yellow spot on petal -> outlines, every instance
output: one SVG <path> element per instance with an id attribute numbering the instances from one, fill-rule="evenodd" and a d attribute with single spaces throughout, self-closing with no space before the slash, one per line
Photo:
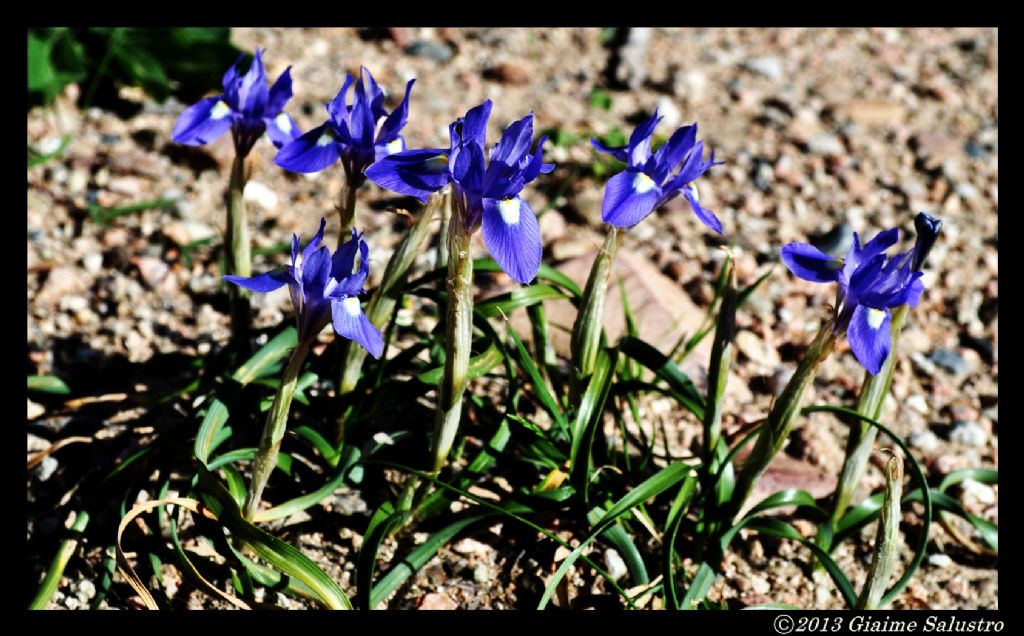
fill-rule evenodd
<path id="1" fill-rule="evenodd" d="M 219 100 L 213 107 L 210 112 L 211 119 L 218 120 L 227 116 L 231 111 L 229 106 L 222 100 Z"/>
<path id="2" fill-rule="evenodd" d="M 498 204 L 498 209 L 501 216 L 506 225 L 517 225 L 520 219 L 520 200 L 513 198 L 501 200 Z"/>
<path id="3" fill-rule="evenodd" d="M 447 167 L 449 159 L 447 155 L 441 154 L 426 161 L 426 166 L 429 171 L 438 172 L 444 171 Z"/>
<path id="4" fill-rule="evenodd" d="M 642 172 L 638 172 L 634 178 L 632 186 L 635 192 L 639 194 L 643 194 L 653 189 L 656 184 L 650 177 Z"/>
<path id="5" fill-rule="evenodd" d="M 868 325 L 873 329 L 878 329 L 882 324 L 886 315 L 885 311 L 872 308 L 868 310 L 867 319 Z"/>
<path id="6" fill-rule="evenodd" d="M 386 144 L 385 148 L 388 154 L 393 154 L 402 151 L 403 147 L 402 139 L 396 139 Z"/>
<path id="7" fill-rule="evenodd" d="M 288 134 L 291 132 L 292 126 L 291 122 L 288 116 L 284 113 L 281 113 L 275 118 L 275 122 L 277 126 L 283 133 Z"/>

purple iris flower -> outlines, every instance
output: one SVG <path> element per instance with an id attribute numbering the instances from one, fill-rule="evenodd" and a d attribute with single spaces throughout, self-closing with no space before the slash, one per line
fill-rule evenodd
<path id="1" fill-rule="evenodd" d="M 366 170 L 366 176 L 381 187 L 425 201 L 430 194 L 452 184 L 454 193 L 465 207 L 468 227 L 471 231 L 481 224 L 485 244 L 500 267 L 515 280 L 524 284 L 533 280 L 539 268 L 542 252 L 538 220 L 531 207 L 518 193 L 541 173 L 549 173 L 555 165 L 542 162 L 542 148 L 547 138 L 543 136 L 532 153 L 533 117 L 532 113 L 508 126 L 485 160 L 486 128 L 493 102 L 487 100 L 450 125 L 450 149 L 423 149 L 400 152 L 380 159 Z"/>
<path id="2" fill-rule="evenodd" d="M 238 68 L 244 54 L 227 70 L 222 79 L 224 94 L 206 98 L 185 110 L 176 121 L 172 134 L 172 140 L 183 145 L 204 145 L 231 129 L 238 155 L 246 156 L 264 130 L 277 148 L 299 136 L 301 132 L 295 122 L 283 109 L 293 92 L 289 66 L 269 89 L 262 57 L 264 51 L 258 49 L 245 75 L 239 75 Z"/>
<path id="3" fill-rule="evenodd" d="M 366 67 L 361 67 L 361 78 L 357 81 L 348 74 L 339 93 L 326 107 L 329 117 L 328 121 L 281 148 L 275 159 L 277 165 L 294 172 L 308 173 L 320 171 L 341 159 L 351 185 L 358 186 L 364 182 L 363 171 L 376 160 L 393 153 L 405 150 L 405 142 L 400 132 L 407 122 L 410 92 L 415 80 L 408 81 L 402 103 L 389 115 L 384 108 L 385 95 Z M 347 104 L 347 93 L 355 81 L 354 98 L 352 104 Z"/>
<path id="4" fill-rule="evenodd" d="M 303 250 L 299 261 L 299 238 L 293 234 L 290 266 L 250 278 L 227 274 L 224 279 L 250 290 L 263 293 L 273 291 L 288 283 L 296 313 L 300 340 L 316 336 L 330 321 L 339 335 L 357 342 L 377 359 L 383 354 L 383 341 L 380 332 L 362 312 L 358 296 L 362 292 L 369 270 L 368 245 L 354 229 L 352 239 L 343 245 L 332 255 L 328 247 L 321 245 L 326 221 L 322 218 L 318 233 Z M 360 263 L 357 271 L 353 272 L 357 249 L 360 255 Z"/>
<path id="5" fill-rule="evenodd" d="M 660 118 L 656 109 L 652 116 L 634 129 L 627 146 L 607 147 L 596 139 L 592 139 L 593 146 L 599 151 L 606 153 L 627 164 L 626 170 L 609 179 L 606 185 L 602 208 L 602 220 L 617 227 L 630 227 L 637 224 L 652 212 L 680 194 L 684 196 L 701 222 L 718 234 L 723 234 L 722 225 L 714 213 L 700 205 L 697 188 L 692 182 L 713 166 L 724 162 L 715 162 L 713 150 L 707 162 L 703 160 L 704 143 L 696 140 L 697 124 L 680 127 L 657 152 L 651 152 L 651 138 Z"/>
<path id="6" fill-rule="evenodd" d="M 883 231 L 862 247 L 856 233 L 850 250 L 844 260 L 833 259 L 810 244 L 792 242 L 781 249 L 782 260 L 790 271 L 798 277 L 814 282 L 837 282 L 839 286 L 837 299 L 838 323 L 840 329 L 846 330 L 851 349 L 860 363 L 873 375 L 878 373 L 889 353 L 891 344 L 890 321 L 890 309 L 906 304 L 915 307 L 924 289 L 920 272 L 913 269 L 916 247 L 908 252 L 887 257 L 884 252 L 898 241 L 898 229 Z"/>

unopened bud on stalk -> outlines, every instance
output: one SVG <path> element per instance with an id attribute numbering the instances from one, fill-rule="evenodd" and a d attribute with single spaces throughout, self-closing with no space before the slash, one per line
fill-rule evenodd
<path id="1" fill-rule="evenodd" d="M 875 550 L 866 582 L 857 604 L 857 609 L 871 610 L 880 608 L 880 603 L 885 591 L 889 584 L 899 550 L 899 526 L 901 514 L 900 506 L 902 494 L 903 462 L 899 456 L 893 455 L 887 463 L 885 473 L 886 482 L 883 501 L 875 543 Z"/>

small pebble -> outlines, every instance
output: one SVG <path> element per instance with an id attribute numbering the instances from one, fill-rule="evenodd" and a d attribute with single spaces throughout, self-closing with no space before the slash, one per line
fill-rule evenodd
<path id="1" fill-rule="evenodd" d="M 465 555 L 484 556 L 493 550 L 491 546 L 471 538 L 465 538 L 460 540 L 452 546 L 452 550 L 459 554 Z"/>
<path id="2" fill-rule="evenodd" d="M 54 473 L 58 467 L 58 460 L 51 455 L 46 457 L 38 464 L 34 470 L 34 472 L 39 481 L 47 481 Z"/>
<path id="3" fill-rule="evenodd" d="M 844 154 L 846 150 L 840 139 L 834 135 L 825 133 L 814 136 L 807 140 L 808 149 L 814 154 L 828 156 Z"/>
<path id="4" fill-rule="evenodd" d="M 418 609 L 423 610 L 453 610 L 458 608 L 458 604 L 446 594 L 430 593 L 423 596 L 419 604 Z"/>
<path id="5" fill-rule="evenodd" d="M 391 446 L 395 444 L 395 442 L 393 438 L 385 432 L 379 432 L 374 434 L 372 439 L 376 443 L 380 445 L 386 445 Z"/>
<path id="6" fill-rule="evenodd" d="M 43 154 L 50 154 L 56 151 L 61 145 L 62 141 L 60 137 L 51 137 L 43 140 L 37 145 L 37 150 Z"/>
<path id="7" fill-rule="evenodd" d="M 175 221 L 168 224 L 162 228 L 162 233 L 179 245 L 185 245 L 215 236 L 217 231 L 205 224 L 191 221 Z"/>
<path id="8" fill-rule="evenodd" d="M 440 63 L 445 62 L 452 57 L 452 52 L 449 46 L 434 42 L 423 40 L 417 40 L 404 50 L 408 55 L 427 58 Z"/>
<path id="9" fill-rule="evenodd" d="M 103 263 L 103 255 L 98 252 L 92 252 L 85 255 L 82 260 L 83 266 L 89 273 L 96 274 L 101 271 Z"/>
<path id="10" fill-rule="evenodd" d="M 934 376 L 938 370 L 935 364 L 928 358 L 919 352 L 915 352 L 910 355 L 911 361 L 916 369 L 928 377 Z"/>
<path id="11" fill-rule="evenodd" d="M 27 399 L 27 420 L 33 420 L 39 417 L 45 413 L 45 408 L 41 405 L 32 401 L 31 399 Z"/>
<path id="12" fill-rule="evenodd" d="M 484 585 L 493 580 L 493 574 L 488 566 L 483 563 L 479 563 L 474 567 L 473 576 L 474 581 L 479 584 Z"/>
<path id="13" fill-rule="evenodd" d="M 777 80 L 781 78 L 783 73 L 783 64 L 780 58 L 772 56 L 762 56 L 747 61 L 745 67 L 750 71 L 768 78 L 772 80 Z"/>
<path id="14" fill-rule="evenodd" d="M 50 446 L 50 442 L 48 440 L 28 432 L 27 437 L 27 453 L 36 453 L 44 450 Z"/>
<path id="15" fill-rule="evenodd" d="M 628 570 L 626 565 L 622 558 L 616 550 L 612 549 L 607 549 L 604 554 L 605 563 L 608 573 L 612 580 L 617 581 L 627 574 Z"/>
<path id="16" fill-rule="evenodd" d="M 938 568 L 943 568 L 948 567 L 953 564 L 953 560 L 946 554 L 937 553 L 929 556 L 928 559 L 929 564 Z"/>
<path id="17" fill-rule="evenodd" d="M 685 98 L 696 101 L 701 99 L 705 94 L 708 83 L 707 76 L 700 70 L 695 68 L 682 73 L 673 74 L 672 92 L 676 97 Z"/>
<path id="18" fill-rule="evenodd" d="M 646 64 L 646 54 L 654 29 L 650 27 L 629 27 L 625 40 L 618 48 L 618 52 L 621 62 L 616 71 L 616 80 L 626 84 L 633 90 L 637 90 L 642 86 L 648 75 Z"/>
<path id="19" fill-rule="evenodd" d="M 258 181 L 249 181 L 246 185 L 243 193 L 243 197 L 246 202 L 254 203 L 263 209 L 268 211 L 276 209 L 278 202 L 278 195 L 270 188 L 266 185 Z"/>
<path id="20" fill-rule="evenodd" d="M 96 589 L 94 583 L 87 579 L 83 579 L 74 586 L 76 596 L 84 603 L 86 603 L 94 598 L 96 594 Z"/>
<path id="21" fill-rule="evenodd" d="M 87 308 L 88 302 L 84 297 L 76 295 L 68 295 L 61 298 L 59 304 L 60 311 L 70 313 L 74 313 Z"/>
<path id="22" fill-rule="evenodd" d="M 965 479 L 960 484 L 962 499 L 966 502 L 975 503 L 984 506 L 989 506 L 995 504 L 997 500 L 996 494 L 993 488 L 980 482 L 970 479 Z"/>
<path id="23" fill-rule="evenodd" d="M 979 198 L 979 193 L 976 187 L 969 183 L 965 182 L 961 182 L 955 186 L 955 190 L 958 195 L 965 200 L 972 201 Z"/>
<path id="24" fill-rule="evenodd" d="M 768 346 L 763 340 L 754 333 L 747 330 L 743 330 L 736 334 L 735 341 L 737 348 L 748 358 L 752 361 L 765 367 L 773 368 L 782 362 L 776 349 Z"/>
<path id="25" fill-rule="evenodd" d="M 755 575 L 751 577 L 750 583 L 752 591 L 757 594 L 766 594 L 771 590 L 771 586 L 766 576 Z"/>
<path id="26" fill-rule="evenodd" d="M 162 259 L 150 256 L 143 256 L 138 259 L 137 264 L 138 269 L 144 281 L 151 287 L 156 286 L 169 273 L 169 267 Z"/>
<path id="27" fill-rule="evenodd" d="M 487 69 L 484 74 L 485 77 L 507 84 L 524 85 L 530 82 L 534 75 L 528 67 L 523 64 L 516 62 L 506 62 Z"/>
<path id="28" fill-rule="evenodd" d="M 964 151 L 972 158 L 979 158 L 983 157 L 988 153 L 984 146 L 973 141 L 969 141 L 964 147 Z"/>
<path id="29" fill-rule="evenodd" d="M 930 430 L 919 430 L 910 434 L 908 442 L 912 447 L 917 448 L 926 453 L 932 452 L 938 448 L 940 442 L 937 436 Z"/>
<path id="30" fill-rule="evenodd" d="M 915 393 L 907 397 L 905 401 L 906 406 L 912 410 L 923 415 L 927 415 L 930 411 L 929 405 L 923 395 Z"/>
<path id="31" fill-rule="evenodd" d="M 988 439 L 988 435 L 986 431 L 978 425 L 971 422 L 962 421 L 954 423 L 949 435 L 950 441 L 973 447 L 984 447 L 987 443 Z"/>

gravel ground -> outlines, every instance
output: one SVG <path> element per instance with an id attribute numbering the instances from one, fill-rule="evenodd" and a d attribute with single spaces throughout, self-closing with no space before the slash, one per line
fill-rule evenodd
<path id="1" fill-rule="evenodd" d="M 659 132 L 697 120 L 704 140 L 726 164 L 700 179 L 701 201 L 721 218 L 744 285 L 776 263 L 780 245 L 809 238 L 824 248 L 844 252 L 855 231 L 867 236 L 895 225 L 912 232 L 912 215 L 923 209 L 945 222 L 924 280 L 928 288 L 903 335 L 892 391 L 882 418 L 910 442 L 932 479 L 965 467 L 998 467 L 997 36 L 993 29 L 660 29 L 633 31 L 609 71 L 609 49 L 596 29 L 397 29 L 382 33 L 340 29 L 243 29 L 232 36 L 241 49 L 264 47 L 270 77 L 292 64 L 295 96 L 287 108 L 304 130 L 320 124 L 345 72 L 366 65 L 394 99 L 409 78 L 416 78 L 405 136 L 410 147 L 447 145 L 447 123 L 487 97 L 495 101 L 489 138 L 532 109 L 539 129 L 561 129 L 581 136 L 624 130 L 657 106 L 665 119 Z M 28 111 L 27 143 L 52 151 L 67 132 L 75 135 L 64 158 L 27 171 L 27 372 L 69 378 L 77 394 L 100 397 L 84 404 L 28 403 L 28 455 L 85 430 L 90 442 L 54 452 L 28 473 L 30 568 L 39 578 L 54 553 L 83 467 L 100 456 L 125 457 L 187 419 L 177 410 L 141 404 L 136 398 L 182 385 L 165 371 L 175 354 L 200 355 L 224 344 L 229 336 L 226 298 L 219 288 L 222 198 L 233 149 L 227 136 L 199 150 L 170 143 L 170 128 L 185 104 L 156 103 L 130 88 L 121 91 L 135 113 L 126 117 L 96 108 L 78 109 L 74 85 L 51 108 Z M 727 401 L 725 428 L 731 433 L 763 417 L 828 310 L 830 288 L 799 281 L 777 266 L 738 317 L 738 358 Z M 482 525 L 444 549 L 387 603 L 389 607 L 530 607 L 564 554 L 539 554 L 535 535 Z M 600 244 L 600 188 L 587 174 L 595 152 L 583 141 L 570 147 L 548 146 L 547 158 L 560 167 L 525 193 L 540 217 L 546 262 L 558 265 L 587 254 Z M 677 200 L 626 234 L 622 249 L 653 264 L 672 289 L 652 301 L 708 306 L 723 245 Z M 840 607 L 842 599 L 831 584 L 806 575 L 811 553 L 797 544 L 751 536 L 737 542 L 710 597 L 739 607 L 769 600 L 809 607 Z M 341 182 L 338 169 L 309 177 L 284 173 L 273 165 L 274 148 L 263 140 L 256 146 L 254 175 L 246 191 L 255 248 L 272 248 L 296 233 L 308 239 L 323 214 L 330 234 L 338 234 L 332 199 Z M 896 607 L 998 607 L 995 559 L 965 546 L 936 524 L 927 561 Z M 845 427 L 824 413 L 801 420 L 774 479 L 826 495 L 842 462 Z M 314 523 L 296 524 L 287 536 L 348 589 L 360 538 L 351 525 L 328 532 Z M 88 604 L 117 516 L 95 522 L 50 606 L 70 609 Z M 378 277 L 408 221 L 389 210 L 390 195 L 368 185 L 358 217 L 374 252 L 371 270 Z M 844 344 L 823 366 L 809 401 L 852 404 L 864 373 Z M 692 454 L 699 446 L 699 425 L 652 399 L 641 406 L 662 428 L 673 454 Z M 577 565 L 574 583 L 555 604 L 596 605 L 608 598 L 590 570 Z M 998 523 L 998 487 L 970 484 L 955 492 L 970 512 Z M 861 541 L 844 545 L 836 558 L 859 587 L 867 568 L 874 527 L 867 527 Z M 99 224 L 85 212 L 90 203 L 111 208 L 160 197 L 174 204 Z M 257 327 L 272 327 L 290 316 L 288 295 L 256 295 Z M 881 463 L 870 467 L 863 486 L 871 492 L 882 484 Z M 607 88 L 611 107 L 594 106 L 590 97 L 595 86 Z M 181 606 L 216 606 L 193 591 Z M 254 260 L 257 272 L 284 259 L 277 255 Z M 920 517 L 908 513 L 903 528 L 912 533 Z M 431 250 L 421 255 L 417 268 L 433 266 Z M 615 560 L 596 545 L 592 558 Z M 112 597 L 100 606 L 132 607 Z M 212 238 L 208 246 L 182 247 Z"/>

